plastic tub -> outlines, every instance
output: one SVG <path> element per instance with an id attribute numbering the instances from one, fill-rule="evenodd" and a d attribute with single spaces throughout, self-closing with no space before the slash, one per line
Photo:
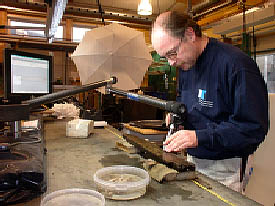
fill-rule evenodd
<path id="1" fill-rule="evenodd" d="M 79 189 L 75 188 L 73 189 L 69 189 L 59 190 L 49 194 L 41 201 L 41 205 L 39 206 L 88 206 L 86 205 L 93 206 L 104 206 L 105 204 L 105 199 L 103 195 L 98 192 L 92 190 L 86 189 Z"/>
<path id="2" fill-rule="evenodd" d="M 150 179 L 148 172 L 142 169 L 134 167 L 119 165 L 120 166 L 115 166 L 103 168 L 97 171 L 94 175 L 94 181 L 97 186 L 97 190 L 103 194 L 107 198 L 117 200 L 126 200 L 135 199 L 140 197 L 146 193 L 146 188 L 149 183 Z"/>

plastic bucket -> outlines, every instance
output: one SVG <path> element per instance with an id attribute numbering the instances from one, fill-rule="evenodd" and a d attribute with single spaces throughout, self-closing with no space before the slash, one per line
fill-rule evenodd
<path id="1" fill-rule="evenodd" d="M 94 181 L 97 186 L 97 190 L 103 194 L 104 194 L 105 198 L 113 199 L 118 200 L 126 200 L 135 199 L 140 197 L 146 193 L 146 188 L 149 183 L 150 179 L 148 172 L 142 169 L 134 167 L 119 165 L 120 166 L 115 166 L 103 168 L 97 171 L 94 175 Z"/>
<path id="2" fill-rule="evenodd" d="M 88 206 L 86 205 L 93 206 L 104 206 L 105 204 L 105 200 L 104 195 L 98 192 L 91 190 L 87 189 L 83 189 L 73 188 L 74 189 L 69 189 L 59 190 L 51 193 L 46 196 L 41 202 L 40 206 Z"/>

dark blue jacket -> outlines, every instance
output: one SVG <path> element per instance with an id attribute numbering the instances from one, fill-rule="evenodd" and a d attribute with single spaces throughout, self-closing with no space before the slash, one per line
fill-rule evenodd
<path id="1" fill-rule="evenodd" d="M 263 141 L 268 130 L 268 97 L 266 85 L 262 76 L 255 62 L 247 55 L 234 46 L 220 42 L 211 38 L 202 54 L 199 57 L 196 63 L 190 70 L 186 71 L 180 70 L 179 75 L 179 87 L 177 101 L 184 103 L 187 107 L 187 120 L 185 123 L 185 129 L 190 130 L 195 130 L 198 140 L 198 148 L 187 149 L 188 153 L 198 158 L 207 159 L 223 159 L 237 157 L 244 157 L 254 152 L 257 148 L 259 144 Z"/>

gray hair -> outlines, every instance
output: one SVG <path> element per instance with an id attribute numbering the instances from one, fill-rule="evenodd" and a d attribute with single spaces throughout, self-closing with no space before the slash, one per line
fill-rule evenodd
<path id="1" fill-rule="evenodd" d="M 191 27 L 195 33 L 196 36 L 201 37 L 202 35 L 201 29 L 197 23 L 188 15 L 183 13 L 180 13 L 175 11 L 171 11 L 163 20 L 157 23 L 155 22 L 157 21 L 154 22 L 152 27 L 153 29 L 156 24 L 161 27 L 165 30 L 171 35 L 174 37 L 179 38 L 183 38 L 185 34 L 186 29 L 189 27 Z"/>

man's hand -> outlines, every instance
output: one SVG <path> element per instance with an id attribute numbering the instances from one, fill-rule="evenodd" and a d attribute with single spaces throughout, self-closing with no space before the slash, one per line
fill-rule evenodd
<path id="1" fill-rule="evenodd" d="M 167 146 L 165 146 L 165 151 L 168 152 L 178 152 L 183 150 L 187 148 L 193 148 L 198 146 L 198 142 L 195 131 L 189 130 L 179 130 L 168 138 L 163 144 Z"/>

